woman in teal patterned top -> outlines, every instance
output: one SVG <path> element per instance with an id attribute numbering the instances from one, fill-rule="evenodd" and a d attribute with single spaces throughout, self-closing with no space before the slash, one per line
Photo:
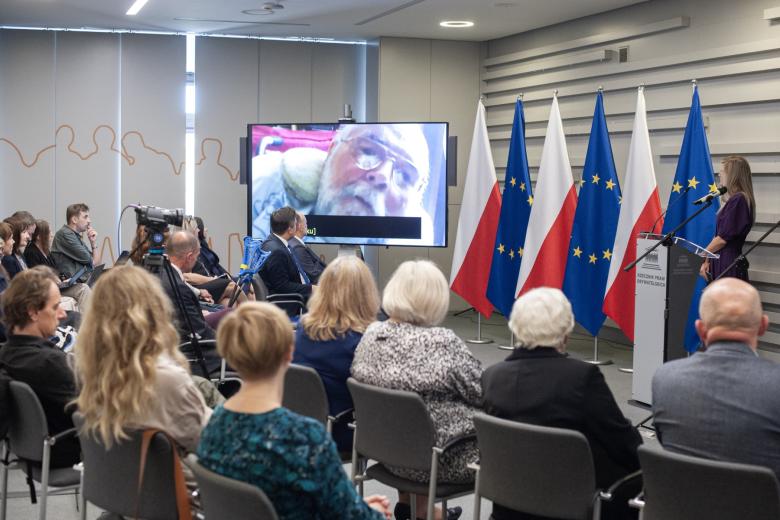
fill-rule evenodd
<path id="1" fill-rule="evenodd" d="M 229 365 L 236 368 L 243 381 L 240 391 L 216 409 L 203 433 L 197 451 L 200 463 L 205 467 L 224 476 L 256 485 L 264 491 L 273 504 L 280 519 L 390 519 L 389 501 L 383 496 L 359 497 L 343 470 L 336 446 L 322 425 L 312 419 L 301 416 L 281 407 L 284 376 L 292 358 L 293 333 L 285 313 L 272 304 L 250 302 L 243 305 L 222 320 L 218 332 L 217 341 L 219 353 Z"/>

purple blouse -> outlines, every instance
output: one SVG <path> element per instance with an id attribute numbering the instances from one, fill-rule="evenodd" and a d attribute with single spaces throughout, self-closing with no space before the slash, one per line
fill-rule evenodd
<path id="1" fill-rule="evenodd" d="M 716 235 L 726 241 L 726 245 L 719 251 L 720 258 L 711 261 L 710 268 L 712 278 L 719 276 L 732 262 L 742 254 L 742 248 L 753 223 L 751 208 L 744 194 L 739 192 L 731 196 L 718 213 L 716 220 Z M 736 277 L 748 281 L 747 268 L 736 266 L 727 271 L 724 277 Z"/>

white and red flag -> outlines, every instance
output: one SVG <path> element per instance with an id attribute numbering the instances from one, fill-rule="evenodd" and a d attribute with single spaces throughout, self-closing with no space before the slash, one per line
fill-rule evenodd
<path id="1" fill-rule="evenodd" d="M 547 286 L 561 289 L 563 284 L 569 244 L 576 208 L 577 200 L 557 98 L 554 95 L 534 193 L 516 291 L 517 296 L 537 287 Z"/>
<path id="2" fill-rule="evenodd" d="M 628 272 L 623 271 L 624 267 L 635 260 L 637 234 L 650 229 L 661 216 L 661 205 L 657 187 L 646 117 L 646 110 L 643 88 L 639 88 L 634 124 L 623 188 L 623 194 L 613 250 L 613 255 L 608 276 L 603 307 L 603 312 L 609 317 L 614 320 L 626 336 L 633 341 L 634 337 L 634 324 L 636 273 L 634 269 Z"/>
<path id="3" fill-rule="evenodd" d="M 450 284 L 452 290 L 463 298 L 485 317 L 489 317 L 494 307 L 487 298 L 486 293 L 493 255 L 492 251 L 497 229 L 501 204 L 501 197 L 490 146 L 485 120 L 485 109 L 481 99 L 478 104 L 475 124 L 455 242 Z"/>

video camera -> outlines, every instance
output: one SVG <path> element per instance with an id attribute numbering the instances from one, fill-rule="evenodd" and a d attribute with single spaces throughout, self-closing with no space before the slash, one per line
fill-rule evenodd
<path id="1" fill-rule="evenodd" d="M 133 205 L 136 215 L 136 220 L 138 225 L 143 225 L 154 228 L 163 228 L 167 225 L 182 226 L 184 217 L 184 210 L 180 208 L 176 209 L 167 209 L 153 206 L 137 205 Z"/>

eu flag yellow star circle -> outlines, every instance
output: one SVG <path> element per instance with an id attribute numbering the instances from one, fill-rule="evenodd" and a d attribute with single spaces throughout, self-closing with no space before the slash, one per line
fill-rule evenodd
<path id="1" fill-rule="evenodd" d="M 581 258 L 582 251 L 578 246 L 573 249 L 573 256 L 579 258 Z"/>
<path id="2" fill-rule="evenodd" d="M 503 254 L 505 250 L 505 248 L 503 244 L 499 244 L 498 248 L 497 249 L 501 255 L 502 254 Z"/>
<path id="3" fill-rule="evenodd" d="M 597 258 L 595 254 L 591 253 L 589 256 L 589 263 L 594 264 L 596 263 Z"/>
<path id="4" fill-rule="evenodd" d="M 528 195 L 530 196 L 528 197 L 527 201 L 530 207 L 533 203 L 533 196 Z"/>
<path id="5" fill-rule="evenodd" d="M 514 260 L 515 253 L 512 249 L 510 249 L 508 254 L 512 260 L 513 258 Z"/>
<path id="6" fill-rule="evenodd" d="M 592 176 L 592 183 L 594 184 L 598 184 L 600 179 L 600 178 L 597 173 Z"/>
<path id="7" fill-rule="evenodd" d="M 675 181 L 673 185 L 672 186 L 672 191 L 675 193 L 681 193 L 682 185 Z"/>
<path id="8" fill-rule="evenodd" d="M 694 189 L 697 189 L 697 185 L 702 181 L 697 181 L 695 176 L 693 178 L 689 179 L 688 180 L 688 186 Z"/>
<path id="9" fill-rule="evenodd" d="M 713 183 L 709 185 L 709 189 L 711 193 L 715 193 L 718 192 L 718 188 L 717 184 L 713 182 Z"/>
<path id="10" fill-rule="evenodd" d="M 609 261 L 611 260 L 612 252 L 608 249 L 607 249 L 603 251 L 603 259 L 605 259 Z"/>
<path id="11" fill-rule="evenodd" d="M 520 189 L 521 191 L 525 191 L 526 190 L 526 186 L 525 182 L 521 182 L 520 185 Z"/>
<path id="12" fill-rule="evenodd" d="M 516 184 L 516 178 L 514 177 L 512 177 L 510 181 L 511 186 L 514 187 Z"/>
<path id="13" fill-rule="evenodd" d="M 611 190 L 613 190 L 615 185 L 615 184 L 611 179 L 606 181 L 606 189 Z"/>

